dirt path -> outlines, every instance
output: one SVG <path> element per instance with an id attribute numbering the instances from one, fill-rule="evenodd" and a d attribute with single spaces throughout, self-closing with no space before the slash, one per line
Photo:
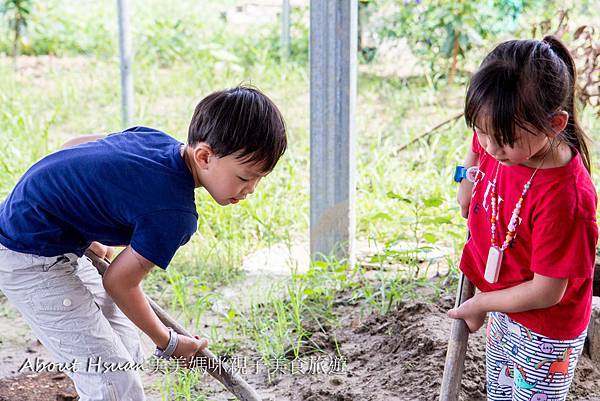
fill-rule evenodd
<path id="1" fill-rule="evenodd" d="M 342 372 L 335 370 L 328 373 L 326 366 L 320 373 L 293 374 L 289 370 L 278 376 L 269 378 L 266 373 L 246 375 L 247 380 L 257 388 L 266 401 L 425 401 L 436 400 L 439 392 L 451 322 L 444 313 L 454 305 L 453 297 L 448 295 L 433 303 L 420 301 L 403 302 L 398 309 L 386 316 L 372 314 L 361 319 L 360 307 L 345 305 L 340 306 L 337 311 L 342 323 L 341 327 L 314 340 L 327 351 L 332 358 L 336 355 L 334 338 L 336 338 L 341 352 L 347 363 Z M 485 401 L 485 372 L 484 329 L 470 336 L 460 401 Z M 568 401 L 600 401 L 600 367 L 584 355 L 580 358 Z M 229 395 L 217 387 L 207 377 L 205 384 L 214 390 L 209 400 L 222 401 L 231 399 Z M 304 366 L 310 365 L 310 361 L 305 357 Z"/>
<path id="2" fill-rule="evenodd" d="M 361 307 L 354 305 L 341 304 L 336 311 L 341 320 L 341 326 L 329 333 L 320 334 L 313 338 L 330 356 L 314 356 L 305 358 L 295 373 L 286 367 L 270 376 L 263 368 L 257 373 L 250 368 L 245 376 L 249 382 L 257 388 L 265 400 L 280 401 L 324 401 L 328 400 L 351 401 L 428 401 L 436 399 L 442 375 L 447 341 L 451 323 L 444 313 L 453 305 L 452 296 L 446 296 L 434 303 L 411 301 L 402 303 L 398 309 L 385 316 L 371 314 L 361 319 Z M 41 394 L 56 396 L 68 387 L 69 379 L 58 379 L 56 375 L 43 374 L 39 375 L 24 375 L 16 378 L 0 380 L 0 401 L 45 401 Z M 485 400 L 484 329 L 470 337 L 462 392 L 460 401 L 470 401 Z M 600 366 L 594 364 L 584 355 L 578 365 L 569 401 L 600 401 Z M 209 400 L 223 401 L 232 399 L 211 378 L 205 377 L 202 386 L 213 390 Z M 333 369 L 331 363 L 337 360 L 346 362 L 346 366 Z M 343 360 L 336 355 L 336 337 Z M 22 390 L 20 398 L 10 398 Z M 321 367 L 315 369 L 317 357 Z M 247 354 L 251 361 L 255 356 Z M 46 398 L 53 401 L 57 398 Z"/>

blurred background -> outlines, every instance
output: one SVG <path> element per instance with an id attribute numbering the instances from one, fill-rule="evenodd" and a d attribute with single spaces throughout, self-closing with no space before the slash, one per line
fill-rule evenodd
<path id="1" fill-rule="evenodd" d="M 598 184 L 599 148 L 596 140 L 599 129 L 600 8 L 597 1 L 490 0 L 486 1 L 359 0 L 357 133 L 358 147 L 357 235 L 359 242 L 359 262 L 356 267 L 323 265 L 304 271 L 303 258 L 307 252 L 309 191 L 309 1 L 292 0 L 289 26 L 281 26 L 282 2 L 273 0 L 235 1 L 191 1 L 129 0 L 133 55 L 134 109 L 131 124 L 159 128 L 184 142 L 194 105 L 212 91 L 249 82 L 267 93 L 280 106 L 289 128 L 289 149 L 275 170 L 249 200 L 236 207 L 220 208 L 205 192 L 197 191 L 199 227 L 197 236 L 179 252 L 167 274 L 152 274 L 146 290 L 176 311 L 180 319 L 209 337 L 227 353 L 247 347 L 265 358 L 298 356 L 316 328 L 293 314 L 293 300 L 299 300 L 298 309 L 318 322 L 332 318 L 333 302 L 343 293 L 384 315 L 419 284 L 433 286 L 437 294 L 452 288 L 456 281 L 458 261 L 466 227 L 455 201 L 456 187 L 451 180 L 454 168 L 463 158 L 472 138 L 461 117 L 467 81 L 484 57 L 498 42 L 512 38 L 540 38 L 554 33 L 566 42 L 579 65 L 578 102 L 582 124 L 593 140 L 594 183 Z M 73 136 L 122 130 L 117 13 L 116 1 L 0 0 L 0 198 L 4 198 L 29 166 Z M 248 284 L 249 271 L 245 266 L 260 257 L 277 260 L 283 270 L 296 272 L 279 289 L 279 295 L 243 306 L 227 297 L 234 287 Z M 282 30 L 289 29 L 289 45 L 281 41 Z M 284 316 L 275 312 L 278 301 L 283 304 Z M 4 317 L 18 316 L 5 305 Z M 206 318 L 219 322 L 211 328 L 205 325 Z M 431 285 L 432 275 L 444 278 Z"/>
<path id="2" fill-rule="evenodd" d="M 580 77 L 578 85 L 583 124 L 593 138 L 598 128 L 598 25 L 600 9 L 595 1 L 562 2 L 546 1 L 418 1 L 367 0 L 359 1 L 358 154 L 358 236 L 385 242 L 407 231 L 429 243 L 462 239 L 462 221 L 457 218 L 451 172 L 466 150 L 470 137 L 460 116 L 467 79 L 496 43 L 509 38 L 540 38 L 554 32 L 567 42 L 578 62 Z M 240 208 L 219 209 L 205 197 L 199 199 L 208 223 L 199 232 L 204 238 L 200 247 L 228 247 L 226 238 L 235 238 L 236 246 L 225 253 L 233 264 L 259 241 L 274 241 L 306 233 L 308 209 L 308 95 L 309 1 L 291 0 L 290 45 L 282 47 L 281 1 L 129 1 L 129 6 L 133 54 L 134 112 L 131 124 L 153 126 L 184 140 L 194 105 L 209 92 L 244 82 L 258 86 L 277 101 L 287 120 L 291 145 L 283 161 L 255 197 Z M 4 196 L 29 165 L 74 135 L 119 131 L 121 126 L 118 30 L 116 2 L 106 1 L 2 0 L 0 32 L 0 132 L 2 144 L 0 179 L 0 194 Z M 439 218 L 433 227 L 413 227 L 414 221 L 405 219 L 417 207 L 426 212 L 431 204 Z M 291 208 L 270 208 L 283 199 Z M 440 234 L 439 223 L 449 224 Z"/>

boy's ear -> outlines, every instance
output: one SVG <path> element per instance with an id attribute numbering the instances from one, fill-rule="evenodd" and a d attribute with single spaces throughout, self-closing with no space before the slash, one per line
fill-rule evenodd
<path id="1" fill-rule="evenodd" d="M 564 111 L 560 111 L 556 113 L 551 117 L 551 125 L 553 132 L 553 136 L 557 135 L 564 130 L 568 123 L 569 117 L 569 116 L 568 112 Z"/>
<path id="2" fill-rule="evenodd" d="M 202 169 L 207 169 L 211 158 L 215 157 L 214 153 L 209 145 L 205 143 L 199 143 L 194 147 L 193 152 L 193 157 L 196 164 Z"/>

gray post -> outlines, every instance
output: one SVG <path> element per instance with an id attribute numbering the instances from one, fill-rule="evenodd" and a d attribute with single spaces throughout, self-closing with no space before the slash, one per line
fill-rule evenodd
<path id="1" fill-rule="evenodd" d="M 282 58 L 287 59 L 290 53 L 290 0 L 283 0 L 282 6 L 281 23 L 281 48 Z"/>
<path id="2" fill-rule="evenodd" d="M 355 152 L 355 121 L 357 66 L 357 0 L 310 0 L 310 161 L 311 165 L 310 206 L 310 226 L 311 256 L 313 260 L 328 256 L 347 259 L 352 263 L 355 228 L 356 161 Z"/>
<path id="3" fill-rule="evenodd" d="M 117 0 L 118 15 L 119 35 L 120 64 L 121 84 L 121 97 L 122 123 L 124 127 L 130 126 L 133 118 L 133 96 L 132 61 L 131 39 L 129 25 L 129 17 L 128 0 Z"/>

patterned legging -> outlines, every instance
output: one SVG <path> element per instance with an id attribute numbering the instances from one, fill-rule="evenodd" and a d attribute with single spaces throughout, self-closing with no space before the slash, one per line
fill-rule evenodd
<path id="1" fill-rule="evenodd" d="M 502 313 L 492 312 L 489 316 L 487 330 L 486 353 L 487 379 L 487 401 L 564 401 L 567 396 L 579 355 L 581 354 L 586 336 L 585 331 L 575 339 L 563 341 L 549 338 L 533 332 Z"/>

